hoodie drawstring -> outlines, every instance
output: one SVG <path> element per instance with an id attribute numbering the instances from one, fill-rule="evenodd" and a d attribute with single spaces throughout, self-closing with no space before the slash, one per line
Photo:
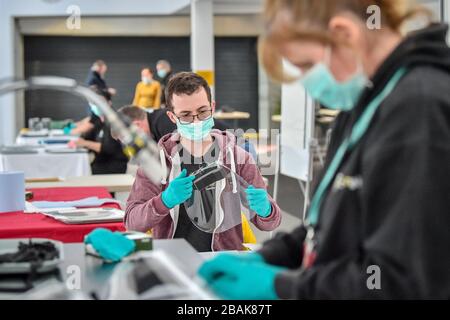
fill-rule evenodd
<path id="1" fill-rule="evenodd" d="M 234 194 L 237 193 L 237 184 L 235 174 L 237 174 L 236 171 L 236 167 L 234 158 L 234 154 L 230 145 L 229 147 L 228 145 L 227 149 L 229 153 L 231 160 L 231 167 L 232 173 L 231 175 L 233 187 L 233 191 L 232 191 Z"/>
<path id="2" fill-rule="evenodd" d="M 166 161 L 165 157 L 165 153 L 163 149 L 160 149 L 160 159 L 162 167 L 163 172 L 162 173 L 163 179 L 162 177 L 161 183 L 162 185 L 166 185 L 167 183 L 167 170 L 168 170 Z"/>

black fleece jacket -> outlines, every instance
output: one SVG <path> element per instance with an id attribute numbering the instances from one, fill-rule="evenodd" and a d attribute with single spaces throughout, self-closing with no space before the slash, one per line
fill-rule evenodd
<path id="1" fill-rule="evenodd" d="M 447 25 L 436 24 L 408 36 L 381 66 L 372 79 L 373 86 L 365 90 L 354 110 L 340 114 L 336 122 L 327 160 L 327 166 L 342 142 L 348 136 L 353 125 L 369 102 L 380 92 L 398 69 L 405 67 L 407 72 L 390 95 L 382 103 L 365 135 L 352 152 L 347 154 L 321 205 L 319 223 L 315 231 L 317 244 L 315 263 L 307 269 L 301 269 L 305 231 L 303 225 L 289 234 L 280 234 L 265 244 L 260 252 L 268 263 L 285 266 L 291 269 L 277 276 L 276 289 L 280 298 L 303 299 L 450 299 L 450 49 L 446 43 Z M 380 273 L 381 289 L 369 289 L 367 283 L 374 270 L 369 266 L 378 266 Z M 339 183 L 339 177 L 347 177 L 347 181 L 360 181 L 356 184 Z"/>

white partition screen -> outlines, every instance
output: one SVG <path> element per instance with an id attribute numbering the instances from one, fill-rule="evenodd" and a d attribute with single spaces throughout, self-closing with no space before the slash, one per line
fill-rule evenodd
<path id="1" fill-rule="evenodd" d="M 281 174 L 304 181 L 308 181 L 308 174 L 311 181 L 313 175 L 309 173 L 310 163 L 310 142 L 313 137 L 314 127 L 314 102 L 306 93 L 300 82 L 295 82 L 290 84 L 284 84 L 282 87 L 282 110 L 281 133 L 280 145 L 281 149 L 280 164 L 280 170 Z"/>

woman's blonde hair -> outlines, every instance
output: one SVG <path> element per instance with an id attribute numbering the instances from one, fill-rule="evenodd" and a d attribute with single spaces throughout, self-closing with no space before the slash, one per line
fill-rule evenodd
<path id="1" fill-rule="evenodd" d="M 404 23 L 418 14 L 423 12 L 428 18 L 431 14 L 424 8 L 414 5 L 413 1 L 407 0 L 266 0 L 264 13 L 265 33 L 260 39 L 259 46 L 261 61 L 271 77 L 282 82 L 290 79 L 284 74 L 280 56 L 276 49 L 277 43 L 295 39 L 313 40 L 323 43 L 331 43 L 335 41 L 328 32 L 328 25 L 333 16 L 340 12 L 351 12 L 365 22 L 370 16 L 367 12 L 369 7 L 374 5 L 379 8 L 381 15 L 381 27 L 400 33 Z"/>

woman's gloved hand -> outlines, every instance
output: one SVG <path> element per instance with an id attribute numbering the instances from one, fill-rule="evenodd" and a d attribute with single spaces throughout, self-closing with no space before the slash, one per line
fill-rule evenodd
<path id="1" fill-rule="evenodd" d="M 200 268 L 198 273 L 210 286 L 216 294 L 225 299 L 240 300 L 269 300 L 278 299 L 275 289 L 275 279 L 277 275 L 286 269 L 279 267 L 270 265 L 263 262 L 263 258 L 258 254 L 251 254 L 245 258 L 238 255 L 223 254 L 203 264 Z"/>
<path id="2" fill-rule="evenodd" d="M 227 259 L 237 260 L 248 263 L 265 263 L 265 261 L 261 254 L 260 254 L 256 252 L 241 252 L 243 253 L 236 254 L 232 254 L 226 253 L 219 255 L 220 257 L 224 256 L 226 257 L 230 256 L 230 258 L 220 258 L 222 259 L 229 260 Z M 204 270 L 202 266 L 199 270 L 199 274 L 203 277 L 205 281 L 209 283 L 211 282 L 220 276 L 220 272 L 209 272 Z M 216 259 L 213 259 L 207 262 L 211 262 Z"/>
<path id="3" fill-rule="evenodd" d="M 271 213 L 271 209 L 272 207 L 268 197 L 267 191 L 264 189 L 257 189 L 250 185 L 246 190 L 247 198 L 249 203 L 250 209 L 257 213 L 260 217 L 268 217 Z"/>
<path id="4" fill-rule="evenodd" d="M 93 231 L 86 236 L 85 241 L 86 244 L 91 244 L 98 254 L 103 258 L 107 260 L 115 262 L 120 261 L 124 257 L 128 255 L 134 251 L 136 245 L 134 241 L 129 239 L 121 233 L 115 232 L 102 228 L 98 228 Z"/>
<path id="5" fill-rule="evenodd" d="M 167 189 L 162 192 L 162 200 L 165 206 L 170 209 L 184 202 L 189 199 L 192 195 L 193 189 L 193 181 L 195 178 L 195 176 L 187 176 L 187 172 L 185 168 L 176 178 L 169 183 Z"/>

